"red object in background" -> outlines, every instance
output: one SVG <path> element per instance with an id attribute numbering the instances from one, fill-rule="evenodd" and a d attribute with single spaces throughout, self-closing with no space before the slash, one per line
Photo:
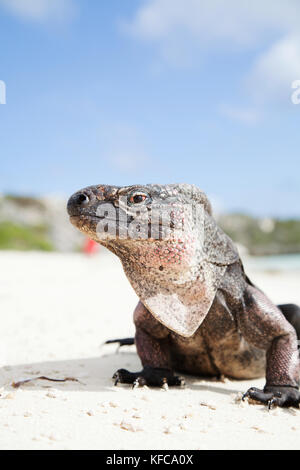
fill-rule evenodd
<path id="1" fill-rule="evenodd" d="M 90 254 L 94 254 L 98 252 L 99 248 L 99 244 L 97 243 L 93 240 L 89 238 L 86 238 L 83 248 L 83 252 L 90 255 Z"/>

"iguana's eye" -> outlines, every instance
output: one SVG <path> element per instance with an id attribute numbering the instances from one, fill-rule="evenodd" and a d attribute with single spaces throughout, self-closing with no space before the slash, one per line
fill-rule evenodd
<path id="1" fill-rule="evenodd" d="M 129 201 L 132 204 L 139 204 L 143 202 L 147 199 L 147 195 L 143 193 L 135 193 L 130 196 Z"/>

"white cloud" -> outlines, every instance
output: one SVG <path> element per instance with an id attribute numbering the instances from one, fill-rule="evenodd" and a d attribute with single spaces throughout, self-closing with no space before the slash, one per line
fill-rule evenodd
<path id="1" fill-rule="evenodd" d="M 269 100 L 277 102 L 290 96 L 292 81 L 300 78 L 300 0 L 167 0 L 146 0 L 138 9 L 130 22 L 126 26 L 126 31 L 136 38 L 156 45 L 163 60 L 172 65 L 183 66 L 187 63 L 199 65 L 212 51 L 231 53 L 253 50 L 256 56 L 244 82 L 245 88 L 251 98 L 255 98 L 256 105 Z M 231 118 L 246 122 L 254 122 L 257 118 L 255 111 L 230 107 L 220 111 Z"/>
<path id="2" fill-rule="evenodd" d="M 287 36 L 274 43 L 269 49 L 257 58 L 247 80 L 247 84 L 255 98 L 260 101 L 279 100 L 284 100 L 288 103 L 290 103 L 289 99 L 292 93 L 292 84 L 295 80 L 300 79 L 300 34 L 296 34 Z"/>
<path id="3" fill-rule="evenodd" d="M 127 30 L 136 36 L 146 40 L 157 41 L 163 43 L 168 41 L 173 35 L 192 36 L 193 39 L 198 38 L 200 42 L 204 41 L 204 46 L 214 43 L 219 47 L 225 43 L 231 47 L 242 46 L 247 46 L 258 43 L 261 39 L 276 33 L 284 33 L 299 29 L 300 0 L 225 0 L 147 0 L 137 11 L 132 21 L 127 26 Z"/>
<path id="4" fill-rule="evenodd" d="M 0 0 L 0 6 L 1 6 L 11 13 L 23 19 L 39 22 L 52 21 L 56 21 L 60 22 L 73 17 L 75 9 L 73 0 Z"/>

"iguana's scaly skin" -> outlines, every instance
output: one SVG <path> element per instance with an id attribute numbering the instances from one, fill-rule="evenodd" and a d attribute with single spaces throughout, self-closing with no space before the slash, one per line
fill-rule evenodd
<path id="1" fill-rule="evenodd" d="M 135 341 L 138 353 L 144 367 L 142 371 L 134 373 L 121 369 L 114 376 L 117 382 L 157 385 L 179 385 L 182 380 L 173 374 L 173 370 L 204 376 L 219 376 L 224 375 L 237 379 L 257 378 L 266 375 L 266 385 L 263 391 L 252 388 L 245 394 L 263 403 L 281 406 L 299 406 L 300 396 L 298 389 L 300 366 L 296 331 L 277 307 L 256 287 L 249 280 L 244 272 L 243 266 L 229 238 L 224 235 L 212 219 L 210 205 L 204 194 L 193 185 L 137 185 L 123 188 L 101 185 L 88 187 L 74 194 L 69 200 L 68 209 L 71 221 L 77 228 L 119 256 L 131 283 L 141 299 L 134 312 L 136 331 Z M 120 216 L 122 209 L 117 201 L 120 195 L 133 198 L 133 194 L 146 195 L 146 200 L 136 204 L 142 208 L 149 209 L 154 202 L 161 202 L 166 205 L 193 203 L 203 205 L 205 215 L 204 222 L 205 226 L 204 261 L 200 260 L 197 242 L 194 238 L 194 227 L 199 221 L 191 219 L 191 231 L 183 241 L 175 236 L 167 246 L 163 240 L 153 240 L 121 239 L 118 232 L 113 236 L 105 236 L 97 231 L 98 217 L 97 212 L 102 203 L 111 204 Z M 174 316 L 179 315 L 175 323 L 169 302 L 170 297 L 181 301 L 174 304 Z M 146 306 L 154 296 L 158 300 L 151 311 Z M 126 218 L 125 226 L 134 219 L 128 210 Z M 185 317 L 177 312 L 178 305 L 184 307 Z M 201 325 L 190 335 L 196 320 Z M 147 224 L 147 217 L 143 216 L 142 224 Z M 206 296 L 208 301 L 203 303 L 201 296 Z M 213 300 L 206 312 L 205 308 L 209 305 L 209 299 Z M 193 323 L 188 323 L 193 315 Z M 199 316 L 196 310 L 199 304 Z M 132 198 L 132 206 L 136 205 Z M 162 323 L 170 324 L 171 328 Z M 201 289 L 204 284 L 203 295 Z"/>

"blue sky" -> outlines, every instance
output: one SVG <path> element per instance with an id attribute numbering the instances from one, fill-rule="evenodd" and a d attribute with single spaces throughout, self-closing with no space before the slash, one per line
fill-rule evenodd
<path id="1" fill-rule="evenodd" d="M 208 193 L 219 210 L 242 210 L 256 215 L 300 216 L 300 157 L 300 106 L 292 103 L 292 82 L 300 79 L 300 2 L 296 0 L 264 0 L 263 7 L 259 1 L 227 0 L 224 10 L 222 0 L 0 0 L 0 79 L 7 83 L 6 105 L 0 105 L 0 192 L 35 194 L 60 194 L 66 197 L 79 188 L 98 183 L 117 184 L 187 182 L 196 184 Z"/>

